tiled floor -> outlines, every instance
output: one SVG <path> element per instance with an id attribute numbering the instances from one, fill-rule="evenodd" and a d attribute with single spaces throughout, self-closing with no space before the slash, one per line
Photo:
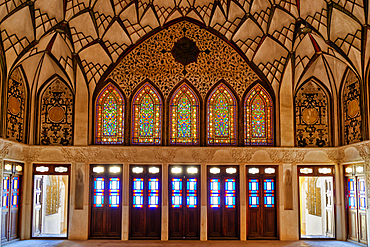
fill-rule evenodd
<path id="1" fill-rule="evenodd" d="M 4 245 L 7 247 L 54 247 L 80 247 L 87 246 L 98 247 L 102 246 L 111 247 L 139 247 L 143 246 L 148 247 L 158 247 L 162 246 L 169 247 L 192 247 L 196 246 L 207 247 L 211 246 L 214 247 L 242 247 L 249 246 L 247 247 L 262 246 L 278 246 L 301 247 L 309 247 L 307 246 L 320 247 L 332 246 L 339 247 L 358 247 L 360 246 L 349 242 L 335 241 L 203 241 L 153 241 L 118 241 L 96 240 L 80 241 L 58 240 L 26 240 L 22 241 L 18 241 Z"/>

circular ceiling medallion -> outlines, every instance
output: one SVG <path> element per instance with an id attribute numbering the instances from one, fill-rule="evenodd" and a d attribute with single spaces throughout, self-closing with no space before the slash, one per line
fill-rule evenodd
<path id="1" fill-rule="evenodd" d="M 349 101 L 347 105 L 348 115 L 353 118 L 357 116 L 360 110 L 359 103 L 355 98 L 354 100 Z"/>
<path id="2" fill-rule="evenodd" d="M 316 123 L 319 117 L 318 111 L 314 108 L 309 108 L 311 109 L 306 109 L 302 112 L 302 116 L 303 120 L 306 124 L 312 124 Z"/>
<path id="3" fill-rule="evenodd" d="M 49 118 L 52 122 L 57 123 L 61 122 L 64 118 L 65 117 L 65 113 L 63 109 L 61 107 L 57 106 L 58 107 L 54 107 L 50 109 L 49 114 Z"/>
<path id="4" fill-rule="evenodd" d="M 21 106 L 20 101 L 16 98 L 12 96 L 12 97 L 9 98 L 8 103 L 8 108 L 10 112 L 14 115 L 16 115 L 20 112 L 21 108 Z"/>

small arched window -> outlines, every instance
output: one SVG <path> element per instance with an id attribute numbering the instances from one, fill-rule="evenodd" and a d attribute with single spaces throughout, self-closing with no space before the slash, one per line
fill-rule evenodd
<path id="1" fill-rule="evenodd" d="M 124 98 L 120 92 L 113 84 L 109 83 L 102 89 L 97 99 L 96 104 L 96 122 L 95 144 L 124 144 Z"/>
<path id="2" fill-rule="evenodd" d="M 191 88 L 184 82 L 175 92 L 172 97 L 170 101 L 170 111 L 169 115 L 170 119 L 170 145 L 197 145 L 199 142 L 199 102 L 198 98 Z"/>
<path id="3" fill-rule="evenodd" d="M 161 130 L 162 108 L 162 101 L 160 96 L 156 89 L 149 83 L 145 83 L 136 93 L 133 98 L 132 105 L 132 144 L 147 145 L 161 145 Z"/>
<path id="4" fill-rule="evenodd" d="M 207 145 L 236 145 L 236 112 L 237 114 L 236 100 L 233 94 L 229 88 L 225 84 L 221 83 L 212 91 L 209 97 L 207 104 Z"/>
<path id="5" fill-rule="evenodd" d="M 273 145 L 273 104 L 272 99 L 267 91 L 259 84 L 257 84 L 249 91 L 245 99 L 244 105 L 245 127 L 245 145 Z"/>

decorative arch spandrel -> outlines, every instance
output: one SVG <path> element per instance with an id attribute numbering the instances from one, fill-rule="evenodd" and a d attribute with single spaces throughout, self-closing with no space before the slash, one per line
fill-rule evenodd
<path id="1" fill-rule="evenodd" d="M 60 78 L 56 78 L 50 83 L 45 86 L 44 90 L 40 92 L 39 109 L 39 143 L 42 145 L 61 145 L 66 146 L 73 145 L 73 127 L 74 105 L 74 96 L 70 88 Z"/>
<path id="2" fill-rule="evenodd" d="M 7 87 L 6 110 L 6 137 L 7 139 L 19 142 L 25 142 L 25 130 L 27 118 L 26 119 L 27 103 L 27 95 L 28 97 L 27 88 L 26 81 L 25 81 L 20 67 L 17 67 L 12 73 L 9 79 Z"/>
<path id="3" fill-rule="evenodd" d="M 301 86 L 296 92 L 294 101 L 295 107 L 296 146 L 303 147 L 322 147 L 331 145 L 330 136 L 330 97 L 326 89 L 313 79 L 310 79 Z"/>

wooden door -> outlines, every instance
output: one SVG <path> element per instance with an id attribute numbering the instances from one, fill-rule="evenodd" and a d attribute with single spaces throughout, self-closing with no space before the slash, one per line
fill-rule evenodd
<path id="1" fill-rule="evenodd" d="M 249 166 L 247 169 L 247 202 L 248 206 L 247 219 L 247 231 L 248 239 L 277 239 L 277 217 L 276 210 L 277 200 L 276 196 L 277 174 L 277 166 L 268 167 L 264 166 Z"/>
<path id="2" fill-rule="evenodd" d="M 18 238 L 18 227 L 19 217 L 20 189 L 21 179 L 18 175 L 14 175 L 12 176 L 11 177 L 11 196 L 9 199 L 11 200 L 10 205 L 10 212 L 9 219 L 10 217 L 9 236 L 9 240 L 13 240 L 17 238 Z"/>
<path id="3" fill-rule="evenodd" d="M 198 204 L 200 200 L 200 166 L 169 166 L 169 196 L 170 200 L 169 219 L 169 239 L 199 239 L 200 235 L 200 210 Z"/>
<path id="4" fill-rule="evenodd" d="M 155 239 L 159 240 L 161 237 L 161 178 L 162 174 L 160 166 L 139 166 L 135 165 L 130 167 L 130 189 L 131 193 L 130 198 L 130 239 Z"/>
<path id="5" fill-rule="evenodd" d="M 239 209 L 238 190 L 239 186 L 238 179 L 238 166 L 208 166 L 207 172 L 208 178 L 208 197 L 209 201 L 208 206 L 208 239 L 239 239 Z"/>
<path id="6" fill-rule="evenodd" d="M 325 206 L 325 220 L 326 236 L 331 237 L 329 238 L 334 238 L 333 225 L 334 218 L 333 220 L 334 211 L 333 204 L 334 206 L 333 199 L 333 179 L 331 178 L 329 178 L 325 180 Z"/>
<path id="7" fill-rule="evenodd" d="M 350 177 L 348 178 L 347 179 L 347 191 L 346 195 L 347 201 L 347 208 L 348 228 L 348 239 L 355 241 L 358 241 L 358 222 L 357 215 L 358 217 L 357 210 L 357 187 L 356 178 L 354 177 Z"/>
<path id="8" fill-rule="evenodd" d="M 359 232 L 358 234 L 359 242 L 364 243 L 362 244 L 367 244 L 367 237 L 366 208 L 366 181 L 365 177 L 361 176 L 362 177 L 357 177 L 357 185 L 358 191 L 357 195 L 358 201 L 358 228 Z"/>
<path id="9" fill-rule="evenodd" d="M 91 177 L 90 182 L 91 186 L 90 201 L 90 228 L 89 237 L 97 239 L 121 239 L 121 214 L 122 210 L 121 201 L 121 190 L 122 165 L 91 165 Z"/>
<path id="10" fill-rule="evenodd" d="M 42 206 L 43 198 L 42 200 L 43 194 L 43 189 L 42 191 L 43 185 L 43 176 L 41 175 L 35 175 L 34 180 L 34 198 L 33 203 L 34 201 L 33 210 L 34 210 L 33 215 L 33 236 L 35 237 L 41 234 L 42 228 Z"/>
<path id="11" fill-rule="evenodd" d="M 11 187 L 10 183 L 11 179 L 9 174 L 4 174 L 3 179 L 3 191 L 2 210 L 2 215 L 1 217 L 2 221 L 1 242 L 5 242 L 9 240 L 8 235 L 10 223 L 9 220 L 9 210 L 10 204 L 9 206 L 10 200 L 10 187 Z"/>

